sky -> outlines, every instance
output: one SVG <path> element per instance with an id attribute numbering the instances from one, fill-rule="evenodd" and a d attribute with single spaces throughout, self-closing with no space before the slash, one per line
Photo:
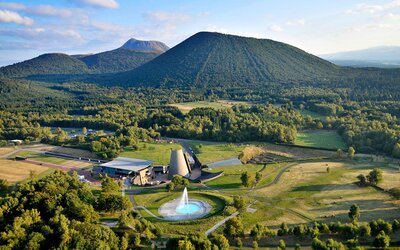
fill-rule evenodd
<path id="1" fill-rule="evenodd" d="M 6 65 L 32 58 L 44 53 L 57 52 L 72 54 L 96 53 L 117 48 L 130 38 L 162 41 L 171 47 L 200 31 L 212 31 L 252 37 L 272 39 L 290 44 L 317 55 L 380 46 L 400 46 L 400 0 L 383 0 L 379 1 L 359 0 L 240 0 L 65 0 L 0 0 L 0 66 Z"/>

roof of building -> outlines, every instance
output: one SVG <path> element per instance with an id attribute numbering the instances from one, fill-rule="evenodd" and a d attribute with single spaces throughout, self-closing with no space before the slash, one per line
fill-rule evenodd
<path id="1" fill-rule="evenodd" d="M 119 169 L 126 170 L 135 171 L 139 171 L 146 168 L 150 166 L 153 162 L 148 160 L 130 158 L 126 157 L 118 157 L 112 161 L 102 164 L 99 166 L 106 167 Z"/>

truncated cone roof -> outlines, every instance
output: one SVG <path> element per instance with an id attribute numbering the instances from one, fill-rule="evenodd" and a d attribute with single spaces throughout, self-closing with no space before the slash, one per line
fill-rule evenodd
<path id="1" fill-rule="evenodd" d="M 189 175 L 189 167 L 187 161 L 185 157 L 182 149 L 177 149 L 179 150 L 172 150 L 171 153 L 170 163 L 169 170 L 168 178 L 171 179 L 175 175 L 180 175 L 186 177 L 190 176 Z"/>

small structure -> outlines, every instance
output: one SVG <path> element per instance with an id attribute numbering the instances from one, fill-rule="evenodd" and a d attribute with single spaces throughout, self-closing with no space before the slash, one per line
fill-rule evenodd
<path id="1" fill-rule="evenodd" d="M 150 182 L 152 177 L 152 161 L 123 157 L 119 157 L 111 161 L 100 165 L 102 172 L 112 175 L 118 175 L 131 178 L 132 184 L 137 185 L 144 185 Z"/>
<path id="2" fill-rule="evenodd" d="M 169 167 L 168 179 L 172 179 L 174 175 L 179 175 L 184 177 L 188 177 L 190 176 L 191 168 L 188 160 L 182 149 L 177 149 L 179 150 L 173 150 L 171 151 L 171 155 Z"/>

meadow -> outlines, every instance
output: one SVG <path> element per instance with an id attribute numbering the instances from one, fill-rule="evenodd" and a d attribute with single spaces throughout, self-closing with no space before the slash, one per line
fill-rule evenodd
<path id="1" fill-rule="evenodd" d="M 36 178 L 41 177 L 52 172 L 52 170 L 46 167 L 19 161 L 9 160 L 0 160 L 0 178 L 5 179 L 12 184 L 20 182 L 30 178 L 32 173 Z"/>
<path id="2" fill-rule="evenodd" d="M 302 146 L 322 148 L 329 149 L 339 149 L 337 148 L 345 149 L 347 148 L 346 144 L 336 131 L 322 130 L 311 130 L 307 131 L 299 131 L 296 139 L 294 143 L 296 145 Z"/>
<path id="3" fill-rule="evenodd" d="M 169 164 L 170 158 L 171 149 L 177 149 L 181 148 L 181 145 L 176 143 L 152 143 L 142 142 L 138 144 L 138 149 L 136 150 L 129 148 L 125 148 L 124 152 L 121 153 L 120 156 L 134 158 L 149 160 L 153 161 L 153 164 L 158 165 L 165 165 Z"/>
<path id="4" fill-rule="evenodd" d="M 201 162 L 202 164 L 206 164 L 214 162 L 231 158 L 237 158 L 242 150 L 243 150 L 245 146 L 236 144 L 228 143 L 217 143 L 201 141 L 190 141 L 189 144 L 192 148 Z"/>
<path id="5" fill-rule="evenodd" d="M 182 113 L 187 113 L 191 110 L 195 108 L 207 108 L 220 109 L 229 108 L 235 105 L 240 105 L 238 104 L 245 105 L 249 105 L 249 102 L 238 101 L 228 100 L 220 100 L 216 101 L 206 101 L 186 102 L 173 104 L 169 104 L 169 106 L 173 106 L 176 107 L 181 110 Z"/>

